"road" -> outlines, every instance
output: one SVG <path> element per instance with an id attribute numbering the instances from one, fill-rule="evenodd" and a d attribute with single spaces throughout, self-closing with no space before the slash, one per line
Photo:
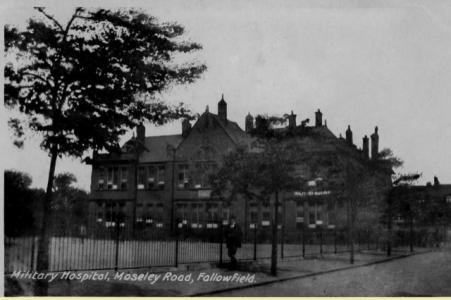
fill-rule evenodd
<path id="1" fill-rule="evenodd" d="M 434 252 L 416 255 L 384 263 L 342 271 L 301 279 L 292 280 L 217 294 L 213 296 L 400 296 L 451 296 L 451 248 L 448 247 L 439 252 Z"/>

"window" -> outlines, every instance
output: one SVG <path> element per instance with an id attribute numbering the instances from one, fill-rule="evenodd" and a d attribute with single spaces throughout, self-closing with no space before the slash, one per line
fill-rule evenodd
<path id="1" fill-rule="evenodd" d="M 179 224 L 178 222 L 178 227 L 180 228 L 187 224 L 187 209 L 188 205 L 185 203 L 178 203 L 176 206 L 176 214 Z"/>
<path id="2" fill-rule="evenodd" d="M 111 167 L 108 168 L 107 181 L 107 189 L 110 190 L 112 189 L 113 185 L 113 168 Z"/>
<path id="3" fill-rule="evenodd" d="M 451 195 L 447 195 L 445 198 L 446 202 L 450 204 L 451 204 Z"/>
<path id="4" fill-rule="evenodd" d="M 127 167 L 122 167 L 121 170 L 121 189 L 127 189 L 128 175 L 128 171 Z"/>
<path id="5" fill-rule="evenodd" d="M 210 186 L 210 175 L 215 172 L 217 168 L 217 164 L 214 162 L 208 162 L 202 161 L 204 162 L 196 162 L 194 166 L 194 175 L 193 173 L 194 188 L 198 189 L 205 188 L 209 188 Z"/>
<path id="6" fill-rule="evenodd" d="M 296 205 L 296 223 L 304 223 L 304 202 L 297 202 Z"/>
<path id="7" fill-rule="evenodd" d="M 164 219 L 163 220 L 164 212 L 164 205 L 162 203 L 158 203 L 156 204 L 155 217 L 158 221 L 159 222 L 155 225 L 158 227 L 162 227 L 162 225 L 158 225 L 158 223 L 162 223 Z"/>
<path id="8" fill-rule="evenodd" d="M 137 203 L 136 206 L 136 220 L 135 220 L 138 225 L 142 225 L 143 221 L 143 217 L 144 213 L 143 208 L 143 203 Z"/>
<path id="9" fill-rule="evenodd" d="M 315 227 L 316 225 L 320 225 L 324 224 L 324 219 L 323 221 L 324 216 L 325 216 L 323 212 L 323 208 L 322 204 L 310 204 L 309 207 L 308 215 L 309 217 L 309 224 L 311 228 Z"/>
<path id="10" fill-rule="evenodd" d="M 117 167 L 108 167 L 107 182 L 107 189 L 110 190 L 116 190 L 118 189 L 119 175 L 119 168 Z"/>
<path id="11" fill-rule="evenodd" d="M 98 189 L 101 190 L 105 189 L 105 169 L 104 167 L 100 167 L 98 170 Z"/>
<path id="12" fill-rule="evenodd" d="M 143 218 L 144 222 L 146 226 L 152 226 L 153 222 L 152 214 L 153 212 L 153 204 L 151 203 L 147 203 L 145 211 Z"/>
<path id="13" fill-rule="evenodd" d="M 144 189 L 145 187 L 145 182 L 146 172 L 145 167 L 142 167 L 142 166 L 138 168 L 138 180 L 137 189 Z"/>
<path id="14" fill-rule="evenodd" d="M 158 185 L 159 189 L 164 189 L 165 181 L 165 166 L 158 166 Z"/>
<path id="15" fill-rule="evenodd" d="M 216 203 L 211 203 L 213 204 L 209 204 L 208 211 L 208 218 L 210 221 L 214 221 L 218 219 L 218 204 Z"/>
<path id="16" fill-rule="evenodd" d="M 148 189 L 152 189 L 156 186 L 158 181 L 157 172 L 157 168 L 154 166 L 150 166 L 148 167 L 147 180 L 147 185 Z"/>
<path id="17" fill-rule="evenodd" d="M 222 220 L 224 225 L 227 225 L 230 217 L 230 208 L 228 207 L 223 207 L 222 210 Z"/>
<path id="18" fill-rule="evenodd" d="M 271 223 L 271 215 L 269 203 L 263 203 L 262 212 L 262 223 L 261 221 L 262 226 L 269 226 Z"/>
<path id="19" fill-rule="evenodd" d="M 318 225 L 322 225 L 323 223 L 323 211 L 322 206 L 321 204 L 317 204 L 316 207 L 316 224 Z"/>
<path id="20" fill-rule="evenodd" d="M 188 165 L 184 164 L 183 165 L 179 165 L 178 168 L 179 172 L 178 173 L 178 187 L 181 188 L 188 188 L 189 181 L 188 174 Z"/>
<path id="21" fill-rule="evenodd" d="M 202 228 L 201 219 L 201 214 L 202 204 L 198 203 L 193 203 L 191 204 L 192 212 L 191 227 L 194 228 Z"/>
<path id="22" fill-rule="evenodd" d="M 96 217 L 96 222 L 100 223 L 104 221 L 104 215 L 105 211 L 104 210 L 103 203 L 101 202 L 97 202 Z"/>
<path id="23" fill-rule="evenodd" d="M 256 224 L 258 221 L 258 208 L 257 203 L 250 203 L 249 205 L 250 219 L 250 223 L 252 224 Z"/>
<path id="24" fill-rule="evenodd" d="M 113 167 L 113 190 L 117 190 L 118 189 L 119 179 L 119 168 L 117 167 Z"/>
<path id="25" fill-rule="evenodd" d="M 308 207 L 309 224 L 310 225 L 316 225 L 316 215 L 315 206 L 314 204 L 310 204 Z"/>

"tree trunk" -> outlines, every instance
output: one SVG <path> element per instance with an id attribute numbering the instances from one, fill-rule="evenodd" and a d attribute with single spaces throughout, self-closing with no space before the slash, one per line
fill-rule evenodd
<path id="1" fill-rule="evenodd" d="M 272 243 L 271 262 L 271 274 L 275 276 L 277 275 L 277 256 L 278 236 L 278 209 L 279 205 L 278 192 L 277 190 L 275 193 L 274 215 L 273 221 L 274 219 L 272 230 L 273 228 L 272 237 Z"/>
<path id="2" fill-rule="evenodd" d="M 53 145 L 51 151 L 51 159 L 48 177 L 48 180 L 45 197 L 42 207 L 41 225 L 39 231 L 38 249 L 37 258 L 37 272 L 47 272 L 49 267 L 49 248 L 50 234 L 49 229 L 50 207 L 52 199 L 52 194 L 53 184 L 55 172 L 56 162 L 58 154 L 58 150 L 56 145 Z M 36 280 L 34 286 L 34 296 L 47 296 L 48 292 L 48 280 Z"/>

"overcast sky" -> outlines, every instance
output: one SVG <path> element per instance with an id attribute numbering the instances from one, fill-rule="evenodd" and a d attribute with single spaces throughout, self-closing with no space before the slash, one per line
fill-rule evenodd
<path id="1" fill-rule="evenodd" d="M 423 172 L 421 183 L 432 180 L 436 174 L 442 183 L 451 183 L 451 1 L 245 1 L 123 1 L 122 5 L 141 7 L 162 21 L 176 21 L 185 26 L 187 39 L 201 43 L 204 48 L 195 58 L 207 64 L 208 70 L 202 78 L 194 84 L 173 89 L 161 97 L 170 101 L 183 101 L 200 114 L 208 104 L 211 111 L 216 112 L 216 105 L 223 92 L 228 105 L 228 117 L 244 127 L 244 118 L 247 113 L 285 114 L 293 110 L 298 116 L 298 121 L 307 118 L 314 120 L 314 110 L 321 109 L 330 129 L 337 135 L 344 132 L 349 123 L 354 133 L 354 142 L 361 148 L 362 136 L 372 134 L 375 126 L 379 126 L 380 148 L 388 147 L 406 162 L 401 172 Z M 2 166 L 25 171 L 33 176 L 34 186 L 45 187 L 49 163 L 49 157 L 39 149 L 39 138 L 29 137 L 23 150 L 14 149 L 8 129 L 2 124 L 3 142 L 1 148 Z M 29 4 L 24 1 L 9 1 L 2 1 L 0 21 L 22 26 L 29 17 L 35 14 Z M 76 175 L 82 188 L 89 189 L 90 179 L 90 167 L 82 164 L 79 159 L 62 159 L 57 162 L 57 172 L 70 171 Z M 56 16 L 63 20 L 73 11 L 67 1 L 41 2 Z M 176 123 L 162 128 L 147 127 L 147 135 L 174 134 L 182 132 L 180 124 Z M 99 1 L 83 1 L 72 5 L 103 6 Z M 110 7 L 122 4 L 104 0 Z M 33 1 L 34 6 L 41 1 Z M 2 112 L 4 118 L 8 112 Z"/>

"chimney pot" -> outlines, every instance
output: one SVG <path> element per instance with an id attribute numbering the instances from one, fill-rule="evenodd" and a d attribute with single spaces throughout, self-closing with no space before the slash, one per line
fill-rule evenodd
<path id="1" fill-rule="evenodd" d="M 363 144 L 362 149 L 364 156 L 364 157 L 368 159 L 369 157 L 369 139 L 366 134 L 363 138 Z"/>
<path id="2" fill-rule="evenodd" d="M 290 129 L 292 129 L 296 128 L 296 117 L 297 117 L 293 112 L 292 110 L 291 113 L 288 118 L 289 122 L 289 125 L 288 125 Z"/>
<path id="3" fill-rule="evenodd" d="M 315 111 L 315 126 L 318 127 L 322 126 L 322 114 L 319 108 L 316 113 Z"/>
<path id="4" fill-rule="evenodd" d="M 348 125 L 348 127 L 346 131 L 346 141 L 349 145 L 353 145 L 353 134 L 351 130 L 350 125 Z"/>
<path id="5" fill-rule="evenodd" d="M 221 99 L 218 103 L 218 115 L 220 119 L 221 120 L 225 122 L 227 121 L 227 104 L 224 99 L 224 95 L 222 93 Z"/>
<path id="6" fill-rule="evenodd" d="M 141 124 L 137 126 L 136 132 L 137 138 L 140 142 L 144 143 L 145 135 L 145 127 L 141 122 Z"/>
<path id="7" fill-rule="evenodd" d="M 253 116 L 249 112 L 245 119 L 245 130 L 248 134 L 249 133 L 253 130 L 254 126 L 254 120 Z"/>
<path id="8" fill-rule="evenodd" d="M 376 125 L 374 133 L 371 136 L 371 157 L 372 159 L 376 159 L 378 155 L 379 151 L 379 141 L 378 128 Z"/>

